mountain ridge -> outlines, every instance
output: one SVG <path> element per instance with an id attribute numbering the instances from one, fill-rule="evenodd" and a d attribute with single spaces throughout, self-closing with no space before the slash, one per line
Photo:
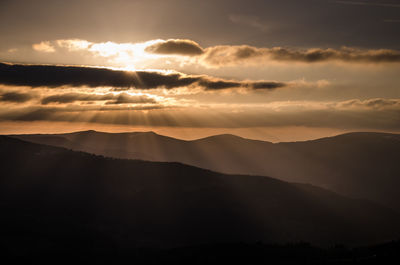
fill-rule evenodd
<path id="1" fill-rule="evenodd" d="M 11 134 L 0 134 L 6 136 L 13 136 L 36 135 L 65 135 L 72 134 L 89 133 L 112 134 L 116 135 L 117 134 L 153 134 L 183 141 L 195 141 L 210 138 L 217 136 L 231 136 L 242 139 L 258 141 L 272 143 L 277 144 L 282 143 L 286 143 L 305 142 L 314 141 L 323 139 L 327 139 L 345 136 L 358 135 L 385 135 L 400 136 L 400 134 L 396 133 L 387 132 L 371 131 L 356 131 L 337 134 L 330 136 L 326 136 L 318 138 L 310 139 L 306 140 L 290 141 L 272 142 L 264 140 L 258 139 L 249 138 L 237 135 L 230 133 L 226 133 L 216 134 L 198 138 L 187 140 L 175 137 L 164 135 L 151 130 L 147 131 L 131 131 L 113 132 L 109 132 L 91 129 L 87 129 L 89 130 L 76 131 L 57 133 L 33 133 Z"/>
<path id="2" fill-rule="evenodd" d="M 13 137 L 28 141 L 64 147 L 70 149 L 106 156 L 118 158 L 137 159 L 153 161 L 178 162 L 228 174 L 265 175 L 291 182 L 308 183 L 331 190 L 347 196 L 367 199 L 382 204 L 400 211 L 400 196 L 395 188 L 400 181 L 396 176 L 400 175 L 400 166 L 398 162 L 398 154 L 400 150 L 400 135 L 396 134 L 361 132 L 345 134 L 306 141 L 274 143 L 256 140 L 251 140 L 231 135 L 219 135 L 188 141 L 162 136 L 152 132 L 118 133 L 105 133 L 90 131 L 85 133 L 76 132 L 71 134 L 39 135 L 13 135 Z"/>
<path id="3" fill-rule="evenodd" d="M 263 176 L 227 175 L 178 163 L 115 159 L 49 146 L 26 142 L 15 138 L 0 136 L 0 163 L 2 170 L 0 192 L 0 210 L 5 214 L 0 227 L 6 235 L 17 237 L 24 226 L 24 237 L 31 236 L 36 243 L 36 237 L 53 242 L 55 236 L 65 237 L 64 229 L 76 237 L 83 228 L 84 234 L 99 234 L 121 245 L 156 246 L 160 244 L 167 246 L 223 242 L 256 242 L 260 240 L 267 242 L 290 242 L 307 241 L 317 244 L 332 244 L 336 242 L 355 244 L 377 243 L 397 238 L 400 233 L 400 215 L 394 211 L 370 202 L 350 198 L 316 187 L 291 183 Z"/>

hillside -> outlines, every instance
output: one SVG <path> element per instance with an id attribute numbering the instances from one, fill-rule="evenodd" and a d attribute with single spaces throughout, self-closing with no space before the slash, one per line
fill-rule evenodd
<path id="1" fill-rule="evenodd" d="M 396 189 L 399 184 L 400 168 L 399 158 L 400 150 L 400 135 L 383 133 L 352 133 L 326 138 L 302 142 L 274 143 L 246 139 L 231 135 L 218 135 L 192 141 L 185 141 L 159 135 L 152 132 L 122 133 L 115 134 L 92 131 L 51 135 L 23 135 L 13 136 L 25 140 L 45 144 L 64 147 L 110 157 L 148 160 L 157 161 L 179 162 L 224 173 L 235 174 L 265 175 L 292 182 L 308 183 L 329 189 L 347 196 L 371 200 L 400 211 L 400 195 Z"/>
<path id="2" fill-rule="evenodd" d="M 306 241 L 318 244 L 332 244 L 337 242 L 362 245 L 398 238 L 400 215 L 372 203 L 347 198 L 326 190 L 306 185 L 289 183 L 267 177 L 236 175 L 226 175 L 181 164 L 111 159 L 49 146 L 40 145 L 0 136 L 0 164 L 1 168 L 0 207 L 4 217 L 1 221 L 2 239 L 11 242 L 23 241 L 27 244 L 62 244 L 81 238 L 82 244 L 89 244 L 94 237 L 123 246 L 168 246 L 226 242 L 255 242 L 261 240 L 265 242 L 291 242 Z"/>

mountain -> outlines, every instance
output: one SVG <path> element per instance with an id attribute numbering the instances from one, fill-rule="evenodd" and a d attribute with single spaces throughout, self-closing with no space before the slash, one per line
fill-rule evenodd
<path id="1" fill-rule="evenodd" d="M 107 133 L 92 131 L 47 135 L 22 135 L 12 136 L 24 140 L 44 144 L 53 145 L 110 157 L 148 160 L 156 161 L 179 162 L 229 174 L 265 175 L 291 182 L 307 183 L 329 189 L 344 195 L 359 198 L 368 199 L 400 211 L 400 194 L 397 189 L 400 184 L 400 165 L 399 161 L 400 147 L 400 135 L 383 133 L 352 133 L 314 140 L 301 142 L 275 143 L 246 139 L 232 135 L 219 135 L 191 141 L 185 141 L 159 135 L 151 132 L 117 133 Z"/>
<path id="2" fill-rule="evenodd" d="M 296 242 L 304 240 L 318 244 L 332 244 L 336 242 L 352 244 L 366 244 L 398 238 L 400 230 L 400 216 L 396 212 L 369 202 L 347 198 L 326 190 L 309 185 L 290 183 L 267 177 L 238 175 L 227 175 L 177 163 L 150 162 L 135 160 L 113 159 L 65 149 L 26 142 L 13 138 L 0 136 L 0 209 L 2 216 L 0 223 L 2 245 L 12 248 L 17 246 L 20 251 L 30 251 L 31 247 L 61 246 L 65 248 L 75 244 L 84 246 L 109 242 L 119 246 L 167 246 L 225 242 L 255 242 L 259 240 L 266 242 Z"/>

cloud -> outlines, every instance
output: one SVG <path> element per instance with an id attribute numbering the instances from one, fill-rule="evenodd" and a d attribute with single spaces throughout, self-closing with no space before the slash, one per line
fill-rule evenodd
<path id="1" fill-rule="evenodd" d="M 400 4 L 390 3 L 375 2 L 357 1 L 335 1 L 335 3 L 349 5 L 367 6 L 374 6 L 383 7 L 396 8 L 400 8 Z"/>
<path id="2" fill-rule="evenodd" d="M 71 86 L 78 87 L 82 86 L 95 87 L 113 87 L 119 90 L 132 89 L 150 89 L 161 88 L 170 89 L 182 87 L 200 87 L 206 90 L 216 90 L 240 87 L 250 89 L 272 89 L 286 86 L 286 83 L 271 81 L 239 81 L 220 79 L 202 75 L 187 75 L 176 72 L 165 73 L 161 72 L 145 71 L 129 71 L 113 70 L 105 68 L 47 65 L 34 65 L 8 64 L 0 63 L 0 83 L 6 85 L 40 87 L 52 87 Z"/>
<path id="3" fill-rule="evenodd" d="M 191 40 L 179 39 L 171 39 L 164 41 L 160 41 L 147 47 L 146 47 L 145 51 L 150 53 L 163 54 L 174 54 L 188 56 L 193 56 L 202 54 L 204 52 L 202 47 L 197 43 Z"/>
<path id="4" fill-rule="evenodd" d="M 49 41 L 44 41 L 37 44 L 33 44 L 32 47 L 35 50 L 40 52 L 53 53 L 55 52 L 55 48 L 54 47 Z"/>
<path id="5" fill-rule="evenodd" d="M 344 47 L 340 49 L 319 49 L 321 48 L 299 50 L 280 47 L 268 48 L 260 48 L 244 45 L 240 46 L 216 46 L 205 49 L 205 53 L 199 58 L 200 63 L 210 66 L 226 66 L 237 65 L 245 63 L 250 64 L 261 64 L 273 61 L 280 62 L 291 62 L 314 63 L 332 61 L 338 61 L 352 63 L 400 63 L 400 52 L 396 50 L 383 49 L 367 50 Z"/>
<path id="6" fill-rule="evenodd" d="M 28 93 L 12 92 L 7 92 L 0 95 L 0 101 L 7 102 L 22 103 L 26 102 L 30 100 L 35 97 L 33 95 Z"/>
<path id="7" fill-rule="evenodd" d="M 49 87 L 74 86 L 102 87 L 107 86 L 119 88 L 127 88 L 150 89 L 164 87 L 169 89 L 172 88 L 190 85 L 198 81 L 201 77 L 188 76 L 178 73 L 171 73 L 165 74 L 160 72 L 140 71 L 133 72 L 127 71 L 113 70 L 104 68 L 84 67 L 49 65 L 32 65 L 10 64 L 0 63 L 0 83 L 7 85 L 38 87 L 43 86 Z"/>
<path id="8" fill-rule="evenodd" d="M 332 60 L 336 60 L 348 62 L 367 62 L 371 63 L 390 62 L 400 62 L 400 52 L 395 50 L 384 49 L 370 50 L 364 50 L 352 48 L 344 47 L 338 50 L 332 49 L 320 49 L 298 50 L 293 50 L 282 48 L 274 48 L 269 51 L 271 57 L 275 60 L 282 60 L 308 62 L 318 62 Z"/>
<path id="9" fill-rule="evenodd" d="M 400 63 L 400 51 L 392 49 L 366 49 L 343 47 L 338 49 L 328 48 L 318 48 L 302 49 L 282 47 L 257 47 L 246 45 L 218 45 L 205 48 L 193 40 L 183 39 L 153 40 L 141 43 L 117 43 L 111 42 L 95 43 L 84 40 L 76 39 L 65 39 L 50 42 L 46 41 L 38 44 L 34 44 L 34 48 L 39 51 L 48 52 L 58 51 L 58 49 L 65 49 L 69 52 L 84 52 L 80 55 L 91 56 L 95 59 L 103 58 L 108 65 L 134 68 L 139 65 L 144 66 L 150 62 L 161 58 L 160 55 L 165 56 L 172 56 L 178 62 L 199 64 L 208 67 L 215 67 L 249 65 L 261 65 L 273 62 L 285 62 L 318 63 L 325 62 L 364 63 L 376 64 L 383 63 Z M 234 21 L 243 23 L 243 19 L 248 22 L 250 22 L 249 18 L 237 17 L 233 16 Z M 189 61 L 187 57 L 191 57 Z"/>
<path id="10" fill-rule="evenodd" d="M 257 90 L 268 89 L 273 89 L 287 86 L 287 84 L 282 82 L 252 82 L 247 85 L 253 89 Z"/>
<path id="11" fill-rule="evenodd" d="M 121 93 L 117 95 L 111 100 L 106 102 L 106 104 L 139 104 L 153 103 L 157 103 L 155 99 L 145 96 L 133 96 L 126 93 Z"/>
<path id="12" fill-rule="evenodd" d="M 189 40 L 181 40 L 177 39 L 160 42 L 148 47 L 145 51 L 149 52 L 165 54 L 188 55 L 197 57 L 199 62 L 208 65 L 216 66 L 235 65 L 244 63 L 259 64 L 275 61 L 281 62 L 284 61 L 310 63 L 333 61 L 339 61 L 351 63 L 381 63 L 400 62 L 400 52 L 396 50 L 386 49 L 372 49 L 370 50 L 345 47 L 338 49 L 326 48 L 296 49 L 292 48 L 278 47 L 267 48 L 263 47 L 257 47 L 246 45 L 226 45 L 212 46 L 207 48 L 203 48 L 196 42 Z M 196 52 L 185 52 L 184 49 L 180 50 L 177 44 L 182 42 L 196 50 Z M 157 47 L 164 47 L 158 50 Z M 165 47 L 159 45 L 165 45 Z"/>
<path id="13" fill-rule="evenodd" d="M 114 95 L 110 93 L 109 94 L 101 95 L 96 94 L 76 93 L 66 93 L 62 94 L 57 94 L 45 97 L 40 102 L 44 105 L 51 103 L 70 103 L 78 101 L 97 101 L 108 100 L 113 99 Z"/>
<path id="14" fill-rule="evenodd" d="M 133 68 L 139 63 L 154 57 L 154 55 L 149 53 L 144 52 L 144 48 L 160 40 L 155 40 L 144 43 L 117 43 L 109 41 L 105 42 L 96 43 L 80 39 L 57 39 L 59 40 L 41 42 L 32 46 L 36 51 L 49 52 L 54 52 L 64 56 L 69 53 L 71 53 L 79 57 L 80 61 L 85 59 L 92 60 L 98 65 L 99 63 L 119 67 L 128 67 Z"/>
<path id="15" fill-rule="evenodd" d="M 400 130 L 400 99 L 390 99 L 374 98 L 365 100 L 356 99 L 336 102 L 317 102 L 307 101 L 291 102 L 287 101 L 256 105 L 243 105 L 237 104 L 225 106 L 221 104 L 211 104 L 205 107 L 193 105 L 188 107 L 178 106 L 169 106 L 158 104 L 139 105 L 132 107 L 124 105 L 119 106 L 111 105 L 100 106 L 96 105 L 69 105 L 64 107 L 58 106 L 40 106 L 9 108 L 0 108 L 0 120 L 17 121 L 36 121 L 40 120 L 53 121 L 67 121 L 114 124 L 157 126 L 212 128 L 243 128 L 281 126 L 325 127 L 330 128 L 351 129 Z"/>
<path id="16" fill-rule="evenodd" d="M 372 49 L 370 50 L 345 47 L 338 49 L 327 48 L 325 49 L 320 48 L 302 49 L 279 47 L 265 48 L 267 47 L 255 47 L 247 45 L 224 45 L 212 46 L 207 48 L 203 48 L 196 42 L 189 40 L 181 40 L 177 39 L 160 42 L 149 46 L 145 51 L 162 54 L 170 54 L 192 56 L 198 59 L 198 62 L 207 66 L 224 66 L 239 65 L 244 63 L 253 64 L 264 64 L 272 61 L 281 62 L 291 62 L 314 63 L 332 61 L 338 61 L 350 63 L 400 63 L 400 52 L 396 50 L 386 49 Z M 183 43 L 197 52 L 187 52 L 176 43 Z"/>
<path id="17" fill-rule="evenodd" d="M 97 101 L 107 101 L 106 104 L 125 104 L 129 103 L 134 104 L 156 103 L 156 100 L 147 96 L 141 95 L 130 95 L 126 93 L 115 94 L 111 93 L 103 94 L 74 93 L 64 93 L 62 94 L 57 94 L 48 96 L 43 98 L 40 102 L 44 105 L 51 103 L 72 103 L 78 101 L 90 101 L 88 102 Z"/>
<path id="18" fill-rule="evenodd" d="M 202 78 L 198 83 L 202 87 L 207 90 L 217 90 L 231 88 L 237 88 L 241 87 L 246 88 L 258 90 L 264 89 L 268 90 L 269 89 L 281 88 L 282 87 L 288 86 L 288 84 L 282 82 L 268 81 L 234 81 L 222 80 L 206 78 Z"/>
<path id="19" fill-rule="evenodd" d="M 56 42 L 54 43 L 59 47 L 67 49 L 71 51 L 76 51 L 85 50 L 89 48 L 93 43 L 90 42 L 85 40 L 75 39 L 62 39 L 54 41 Z"/>
<path id="20" fill-rule="evenodd" d="M 205 78 L 203 78 L 199 81 L 199 85 L 203 87 L 207 90 L 217 90 L 230 88 L 234 88 L 242 86 L 243 85 L 239 82 L 231 81 L 218 80 L 214 80 Z"/>
<path id="21" fill-rule="evenodd" d="M 338 107 L 343 108 L 354 108 L 375 109 L 400 109 L 400 99 L 394 99 L 378 98 L 375 98 L 371 99 L 363 100 L 355 99 L 341 102 L 335 105 Z"/>
<path id="22" fill-rule="evenodd" d="M 165 109 L 172 107 L 170 106 L 165 106 L 161 104 L 153 104 L 151 105 L 121 106 L 115 106 L 111 105 L 109 106 L 87 105 L 72 105 L 60 107 L 36 106 L 14 108 L 12 109 L 0 109 L 0 120 L 17 121 L 77 121 L 96 122 L 101 121 L 105 123 L 114 123 L 114 120 L 106 120 L 116 112 L 120 115 L 121 114 L 126 117 L 131 117 L 135 115 L 132 111 L 147 111 Z M 93 112 L 95 117 L 98 116 L 97 119 L 93 117 Z M 127 120 L 124 124 L 129 124 Z M 115 121 L 117 124 L 122 122 Z M 178 108 L 177 106 L 173 106 L 174 108 Z"/>

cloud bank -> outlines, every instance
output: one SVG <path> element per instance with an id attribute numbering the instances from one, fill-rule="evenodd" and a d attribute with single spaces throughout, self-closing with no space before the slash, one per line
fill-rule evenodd
<path id="1" fill-rule="evenodd" d="M 41 87 L 52 87 L 71 86 L 78 87 L 82 86 L 93 87 L 112 87 L 122 89 L 152 89 L 161 88 L 170 89 L 182 87 L 197 86 L 205 90 L 217 90 L 240 87 L 250 89 L 271 89 L 283 87 L 287 85 L 286 83 L 273 81 L 239 81 L 227 80 L 201 75 L 186 75 L 178 72 L 168 73 L 148 71 L 128 71 L 114 70 L 103 68 L 50 65 L 33 65 L 11 64 L 0 63 L 0 84 L 18 86 Z"/>
<path id="2" fill-rule="evenodd" d="M 276 102 L 270 105 L 250 106 L 239 105 L 235 106 L 225 106 L 211 105 L 202 108 L 196 106 L 181 108 L 175 106 L 171 107 L 159 104 L 131 106 L 121 106 L 105 105 L 101 106 L 91 105 L 69 105 L 64 107 L 52 106 L 37 106 L 10 108 L 0 108 L 0 120 L 7 121 L 66 121 L 131 125 L 182 127 L 213 128 L 241 128 L 285 126 L 324 127 L 330 128 L 353 129 L 371 129 L 400 130 L 400 99 L 393 99 L 373 98 L 375 99 L 361 100 L 357 99 L 337 102 Z M 231 111 L 238 107 L 240 111 Z"/>
<path id="3" fill-rule="evenodd" d="M 386 49 L 376 49 L 370 50 L 345 47 L 338 49 L 326 48 L 296 49 L 292 48 L 278 47 L 267 48 L 263 47 L 255 47 L 247 45 L 223 45 L 213 46 L 206 48 L 202 48 L 198 43 L 188 40 L 175 40 L 170 40 L 151 45 L 145 51 L 161 54 L 166 54 L 189 55 L 199 57 L 199 62 L 207 65 L 216 66 L 234 65 L 244 63 L 265 63 L 269 61 L 286 62 L 284 61 L 293 62 L 312 63 L 334 61 L 338 61 L 350 63 L 396 63 L 400 62 L 400 52 L 396 50 Z M 165 45 L 165 49 L 156 49 L 161 46 Z M 184 43 L 185 45 L 181 47 L 176 43 Z M 192 53 L 188 52 L 190 50 L 197 51 Z"/>
<path id="4" fill-rule="evenodd" d="M 375 50 L 366 50 L 344 47 L 340 49 L 323 49 L 319 48 L 302 50 L 279 47 L 269 48 L 260 48 L 244 45 L 242 46 L 218 46 L 207 48 L 204 53 L 200 58 L 200 61 L 207 65 L 218 66 L 235 65 L 245 63 L 253 64 L 264 63 L 269 61 L 282 62 L 292 62 L 313 63 L 333 61 L 337 61 L 349 63 L 400 63 L 400 52 L 396 50 L 381 49 Z"/>
<path id="5" fill-rule="evenodd" d="M 61 94 L 57 94 L 45 97 L 41 100 L 41 104 L 45 105 L 51 103 L 61 103 L 59 104 L 72 103 L 78 101 L 94 102 L 95 101 L 106 101 L 105 104 L 138 104 L 157 103 L 156 100 L 147 96 L 143 96 L 131 95 L 126 93 L 112 94 L 114 93 L 100 94 L 76 93 L 65 93 Z"/>
<path id="6" fill-rule="evenodd" d="M 29 93 L 11 92 L 5 92 L 7 93 L 0 94 L 0 102 L 6 102 L 23 103 L 29 101 L 35 97 L 33 95 Z"/>
<path id="7" fill-rule="evenodd" d="M 151 40 L 146 42 L 138 43 L 121 43 L 109 42 L 95 43 L 84 40 L 76 39 L 62 39 L 53 41 L 43 41 L 32 46 L 35 51 L 47 54 L 50 53 L 55 54 L 59 52 L 63 54 L 72 52 L 90 58 L 95 61 L 102 58 L 105 64 L 121 67 L 142 68 L 150 62 L 157 62 L 157 59 L 165 59 L 165 57 L 173 57 L 174 61 L 181 64 L 195 64 L 211 68 L 231 66 L 264 65 L 272 62 L 289 63 L 297 62 L 307 64 L 320 63 L 339 62 L 349 64 L 360 64 L 367 63 L 373 65 L 388 63 L 400 63 L 400 51 L 393 49 L 364 49 L 360 48 L 344 47 L 336 49 L 332 48 L 312 48 L 304 49 L 284 47 L 258 47 L 246 45 L 219 45 L 207 47 L 203 47 L 198 43 L 192 40 L 186 39 Z"/>

